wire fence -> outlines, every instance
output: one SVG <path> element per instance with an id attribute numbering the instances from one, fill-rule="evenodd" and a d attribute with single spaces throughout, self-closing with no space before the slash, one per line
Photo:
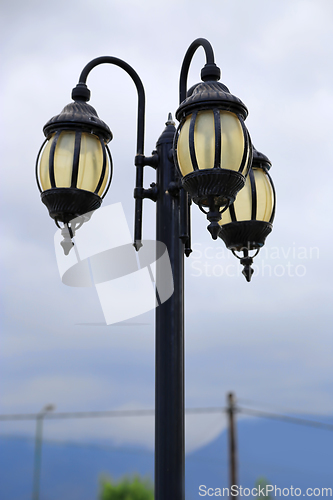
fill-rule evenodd
<path id="1" fill-rule="evenodd" d="M 36 421 L 36 428 L 33 465 L 33 489 L 38 491 L 40 487 L 42 434 L 42 420 L 50 421 L 75 419 L 88 419 L 140 417 L 152 417 L 156 414 L 154 409 L 119 410 L 56 412 L 50 406 L 38 413 L 28 413 L 0 414 L 0 422 Z M 322 431 L 333 431 L 333 423 L 320 421 L 324 417 L 320 415 L 311 415 L 311 419 L 300 416 L 262 410 L 242 404 L 236 406 L 233 410 L 240 416 L 256 417 L 302 426 L 316 428 Z M 71 446 L 101 450 L 117 454 L 122 453 L 127 458 L 129 453 L 136 460 L 135 455 L 146 456 L 149 461 L 153 454 L 153 450 L 133 447 L 118 447 L 110 443 L 95 443 L 57 440 L 52 438 L 45 441 L 50 445 L 62 443 Z M 221 471 L 227 471 L 229 464 L 229 458 L 223 454 L 216 456 L 217 449 L 203 456 L 190 453 L 187 459 L 187 465 L 197 462 L 200 467 L 209 466 L 210 471 L 215 470 L 214 467 Z M 214 407 L 207 407 L 185 408 L 185 415 L 202 415 L 214 414 L 227 415 L 231 408 L 223 405 Z M 254 467 L 253 457 L 250 461 L 242 460 L 242 467 Z M 283 472 L 290 472 L 290 466 L 278 465 L 283 468 Z M 262 466 L 262 462 L 256 465 L 259 470 Z M 5 434 L 0 434 L 0 438 L 7 438 Z M 15 438 L 15 436 L 8 436 L 8 438 Z"/>
<path id="2" fill-rule="evenodd" d="M 44 413 L 43 418 L 48 420 L 65 419 L 97 418 L 118 417 L 131 417 L 154 416 L 156 410 L 152 409 L 139 409 L 135 410 L 121 410 L 99 411 L 54 412 Z M 293 424 L 314 427 L 329 431 L 333 431 L 333 423 L 327 423 L 316 420 L 287 415 L 280 413 L 275 413 L 249 407 L 237 406 L 235 409 L 238 413 L 256 417 L 282 421 Z M 185 414 L 206 414 L 219 413 L 223 414 L 228 411 L 228 407 L 200 407 L 196 408 L 185 408 Z M 35 420 L 40 417 L 40 413 L 23 413 L 21 414 L 0 414 L 0 421 L 4 421 Z M 320 418 L 319 414 L 316 418 Z"/>

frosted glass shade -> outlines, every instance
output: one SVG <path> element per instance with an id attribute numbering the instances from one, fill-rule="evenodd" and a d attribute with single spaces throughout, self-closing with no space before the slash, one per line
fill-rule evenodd
<path id="1" fill-rule="evenodd" d="M 54 188 L 76 188 L 95 193 L 102 198 L 110 175 L 110 163 L 104 142 L 100 138 L 95 135 L 84 132 L 66 131 L 54 133 L 47 142 L 41 154 L 38 168 L 41 187 L 43 191 Z"/>
<path id="2" fill-rule="evenodd" d="M 204 110 L 188 115 L 180 129 L 177 144 L 177 158 L 180 171 L 183 177 L 191 173 L 196 170 L 203 170 L 217 168 L 230 170 L 241 173 L 246 177 L 249 168 L 250 144 L 248 133 L 242 120 L 235 114 L 231 112 L 222 110 Z"/>
<path id="3" fill-rule="evenodd" d="M 240 190 L 234 203 L 223 213 L 222 218 L 219 224 L 223 226 L 232 222 L 238 222 L 252 220 L 264 221 L 272 224 L 274 216 L 275 198 L 274 191 L 271 179 L 267 171 L 261 168 L 253 167 L 250 171 L 244 187 Z"/>
<path id="4" fill-rule="evenodd" d="M 249 250 L 260 249 L 265 243 L 266 236 L 272 231 L 272 225 L 275 213 L 275 191 L 274 186 L 268 171 L 271 165 L 267 157 L 257 152 L 254 148 L 253 163 L 244 187 L 238 194 L 236 199 L 222 215 L 222 219 L 218 223 L 221 227 L 219 234 L 220 238 L 224 241 L 227 247 L 232 250 L 243 251 L 246 258 Z M 250 277 L 248 270 L 244 273 L 249 281 Z M 247 264 L 244 260 L 243 265 Z"/>

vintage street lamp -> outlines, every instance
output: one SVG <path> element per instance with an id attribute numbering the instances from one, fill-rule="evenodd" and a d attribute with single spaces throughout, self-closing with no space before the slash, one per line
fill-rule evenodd
<path id="1" fill-rule="evenodd" d="M 176 114 L 180 122 L 177 132 L 170 113 L 164 130 L 156 143 L 156 149 L 148 158 L 144 153 L 145 94 L 141 80 L 132 67 L 118 58 L 107 56 L 96 58 L 86 65 L 72 94 L 74 102 L 46 124 L 43 130 L 47 139 L 43 145 L 37 159 L 36 168 L 37 181 L 42 200 L 56 224 L 63 223 L 64 249 L 67 254 L 73 244 L 71 239 L 77 226 L 72 227 L 71 220 L 80 217 L 79 227 L 85 220 L 85 214 L 98 208 L 110 185 L 112 173 L 112 162 L 107 146 L 112 137 L 109 127 L 99 119 L 95 110 L 88 103 L 91 95 L 86 83 L 90 71 L 101 64 L 113 64 L 125 70 L 133 80 L 138 94 L 136 165 L 134 246 L 138 251 L 142 245 L 142 211 L 143 199 L 148 198 L 156 203 L 156 241 L 164 243 L 168 251 L 173 277 L 173 294 L 156 308 L 155 377 L 155 500 L 184 500 L 184 475 L 185 471 L 184 434 L 184 255 L 189 256 L 191 252 L 190 235 L 190 205 L 192 200 L 205 212 L 210 223 L 208 228 L 214 240 L 228 233 L 226 219 L 220 225 L 221 213 L 231 207 L 239 190 L 243 188 L 252 160 L 252 147 L 250 137 L 244 123 L 248 112 L 244 104 L 229 92 L 228 87 L 218 82 L 221 70 L 215 65 L 213 49 L 207 40 L 199 38 L 189 46 L 183 62 L 180 77 L 180 104 Z M 190 64 L 194 54 L 200 46 L 205 50 L 206 63 L 201 72 L 202 83 L 196 85 L 187 92 L 187 78 Z M 143 186 L 143 175 L 145 165 L 156 169 L 156 181 L 147 190 Z M 160 258 L 156 263 L 156 290 L 165 277 Z M 250 240 L 245 228 L 244 242 Z"/>
<path id="2" fill-rule="evenodd" d="M 137 132 L 137 153 L 135 161 L 137 169 L 135 197 L 136 201 L 135 214 L 135 233 L 134 244 L 137 250 L 141 247 L 142 201 L 144 197 L 154 199 L 155 189 L 143 190 L 143 166 L 156 164 L 156 157 L 144 157 L 144 144 L 145 94 L 141 80 L 132 67 L 120 59 L 110 56 L 103 56 L 95 59 L 86 65 L 80 75 L 79 82 L 72 91 L 73 103 L 68 104 L 60 114 L 50 119 L 43 128 L 46 138 L 39 152 L 36 163 L 36 178 L 42 201 L 47 206 L 50 215 L 59 227 L 59 222 L 65 223 L 62 232 L 64 239 L 61 243 L 67 255 L 73 245 L 71 240 L 76 231 L 90 216 L 93 210 L 99 208 L 110 186 L 112 175 L 112 159 L 107 144 L 113 137 L 109 127 L 99 118 L 95 109 L 86 102 L 90 100 L 90 91 L 85 83 L 92 68 L 105 63 L 119 66 L 129 74 L 136 86 L 138 97 Z M 75 220 L 75 225 L 71 225 L 71 220 Z"/>
<path id="3" fill-rule="evenodd" d="M 242 272 L 248 282 L 250 281 L 254 271 L 251 267 L 254 257 L 258 254 L 260 249 L 264 244 L 266 238 L 271 231 L 275 213 L 276 199 L 274 186 L 268 171 L 271 167 L 271 162 L 265 155 L 259 152 L 253 146 L 253 159 L 251 168 L 245 186 L 239 193 L 236 200 L 223 215 L 222 219 L 219 223 L 221 227 L 219 235 L 226 245 L 240 261 L 244 268 Z M 243 252 L 243 257 L 237 257 L 236 251 Z M 252 250 L 256 250 L 255 254 L 251 256 L 248 254 Z"/>
<path id="4" fill-rule="evenodd" d="M 72 238 L 76 228 L 69 222 L 77 217 L 82 216 L 81 224 L 85 221 L 84 215 L 100 207 L 103 199 L 109 188 L 112 175 L 112 160 L 107 144 L 112 138 L 112 134 L 109 128 L 98 116 L 94 108 L 82 100 L 78 100 L 65 107 L 61 113 L 48 121 L 43 130 L 47 139 L 43 144 L 36 161 L 36 178 L 42 201 L 48 209 L 50 215 L 59 227 L 59 221 L 65 225 L 63 233 L 65 239 L 62 244 L 67 255 L 72 245 L 70 238 L 66 237 L 68 232 Z"/>
<path id="5" fill-rule="evenodd" d="M 224 84 L 217 82 L 220 78 L 220 69 L 215 65 L 213 55 L 209 54 L 206 65 L 201 72 L 201 78 L 203 82 L 193 86 L 186 94 L 186 83 L 189 66 L 196 47 L 195 41 L 189 48 L 184 59 L 180 80 L 180 105 L 176 113 L 176 117 L 180 122 L 174 142 L 175 161 L 182 177 L 182 184 L 193 200 L 207 216 L 210 223 L 208 227 L 214 240 L 218 237 L 220 228 L 218 224 L 222 213 L 235 199 L 238 192 L 244 185 L 252 159 L 252 149 L 250 136 L 245 126 L 244 121 L 248 114 L 248 110 L 241 100 L 230 93 L 229 89 Z M 203 209 L 208 206 L 208 213 Z"/>
<path id="6" fill-rule="evenodd" d="M 94 108 L 86 103 L 78 101 L 67 105 L 60 114 L 48 121 L 43 130 L 47 138 L 47 144 L 43 149 L 38 163 L 40 180 L 43 188 L 42 200 L 49 209 L 52 218 L 65 222 L 69 221 L 75 214 L 80 215 L 89 209 L 94 209 L 100 207 L 100 197 L 105 195 L 110 171 L 108 157 L 111 158 L 108 148 L 105 144 L 111 140 L 112 134 L 108 126 L 100 120 Z M 64 200 L 64 204 L 56 208 L 50 200 L 56 197 Z M 73 201 L 73 196 L 78 196 L 78 207 L 69 204 Z"/>

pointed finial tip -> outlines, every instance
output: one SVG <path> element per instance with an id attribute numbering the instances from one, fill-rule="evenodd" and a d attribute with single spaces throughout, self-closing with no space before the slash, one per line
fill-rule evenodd
<path id="1" fill-rule="evenodd" d="M 141 241 L 142 240 L 135 240 L 135 242 L 133 244 L 134 247 L 137 252 L 138 252 L 143 245 Z"/>
<path id="2" fill-rule="evenodd" d="M 244 266 L 242 273 L 246 279 L 247 282 L 250 282 L 254 271 L 250 266 Z"/>
<path id="3" fill-rule="evenodd" d="M 207 227 L 207 228 L 211 235 L 214 241 L 215 240 L 216 240 L 220 232 L 221 228 L 221 227 L 216 221 L 212 221 Z"/>
<path id="4" fill-rule="evenodd" d="M 168 114 L 168 119 L 166 123 L 166 125 L 171 125 L 175 126 L 175 122 L 173 121 L 172 114 L 170 111 Z"/>
<path id="5" fill-rule="evenodd" d="M 71 238 L 64 238 L 60 243 L 63 249 L 65 255 L 67 256 L 72 248 L 73 248 L 74 244 L 70 239 Z"/>

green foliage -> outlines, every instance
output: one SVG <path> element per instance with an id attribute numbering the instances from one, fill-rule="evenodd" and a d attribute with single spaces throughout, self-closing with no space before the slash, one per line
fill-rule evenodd
<path id="1" fill-rule="evenodd" d="M 255 487 L 259 489 L 257 490 L 260 491 L 259 488 L 260 488 L 266 492 L 266 486 L 271 484 L 263 477 L 259 477 L 261 478 L 258 478 L 255 484 Z M 261 495 L 257 497 L 255 497 L 263 500 L 273 500 L 274 498 L 269 492 L 268 495 Z"/>
<path id="2" fill-rule="evenodd" d="M 115 482 L 111 479 L 102 479 L 102 490 L 100 496 L 100 500 L 154 500 L 154 496 L 152 483 L 147 479 L 145 480 L 140 478 L 140 476 L 135 476 L 132 478 L 125 476 L 122 480 Z"/>

